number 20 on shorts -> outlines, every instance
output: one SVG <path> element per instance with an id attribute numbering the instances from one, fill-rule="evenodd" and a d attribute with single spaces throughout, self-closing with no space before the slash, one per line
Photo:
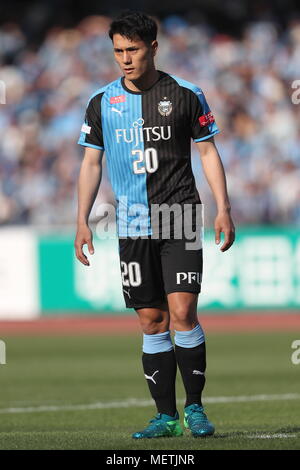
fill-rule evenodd
<path id="1" fill-rule="evenodd" d="M 142 281 L 141 276 L 140 264 L 137 262 L 129 262 L 128 264 L 122 261 L 121 264 L 121 268 L 122 282 L 123 286 L 127 286 L 128 287 L 130 286 L 135 287 L 140 285 Z"/>

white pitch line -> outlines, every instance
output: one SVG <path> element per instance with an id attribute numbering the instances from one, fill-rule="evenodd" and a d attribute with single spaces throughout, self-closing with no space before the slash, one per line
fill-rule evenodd
<path id="1" fill-rule="evenodd" d="M 204 402 L 209 403 L 228 403 L 241 402 L 258 401 L 262 401 L 285 400 L 292 400 L 300 398 L 300 393 L 288 393 L 286 394 L 275 394 L 271 395 L 265 394 L 245 396 L 232 396 L 210 397 L 204 398 Z"/>
<path id="2" fill-rule="evenodd" d="M 298 436 L 295 434 L 277 433 L 273 433 L 275 434 L 267 434 L 249 435 L 244 436 L 250 439 L 276 439 L 281 438 L 279 439 L 286 438 L 294 438 Z"/>
<path id="3" fill-rule="evenodd" d="M 154 403 L 152 399 L 142 399 L 130 398 L 122 401 L 98 402 L 89 404 L 67 405 L 62 405 L 58 406 L 52 405 L 46 405 L 26 407 L 12 407 L 0 409 L 0 414 L 19 413 L 23 413 L 67 411 L 105 409 L 123 408 L 144 407 L 153 406 Z M 248 402 L 265 401 L 288 400 L 295 400 L 300 399 L 300 394 L 294 393 L 288 393 L 286 394 L 281 394 L 269 395 L 265 394 L 245 396 L 231 396 L 209 397 L 203 399 L 203 403 L 229 403 Z M 185 400 L 182 399 L 177 402 L 183 404 Z"/>

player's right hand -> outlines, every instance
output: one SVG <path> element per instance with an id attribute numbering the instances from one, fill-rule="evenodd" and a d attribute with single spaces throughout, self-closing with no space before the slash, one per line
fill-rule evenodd
<path id="1" fill-rule="evenodd" d="M 90 264 L 89 261 L 87 257 L 84 253 L 83 251 L 83 247 L 86 243 L 87 244 L 89 253 L 92 254 L 94 253 L 94 249 L 92 239 L 93 237 L 92 232 L 88 226 L 89 225 L 81 225 L 77 227 L 77 232 L 74 244 L 77 259 L 83 264 L 87 266 L 91 265 Z"/>

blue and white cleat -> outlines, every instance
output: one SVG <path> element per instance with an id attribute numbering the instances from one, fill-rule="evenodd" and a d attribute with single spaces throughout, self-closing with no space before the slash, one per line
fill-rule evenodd
<path id="1" fill-rule="evenodd" d="M 189 429 L 194 437 L 204 437 L 209 436 L 214 434 L 215 430 L 214 426 L 208 419 L 204 412 L 204 408 L 198 404 L 192 404 L 185 408 L 185 412 L 184 423 L 185 428 Z"/>
<path id="2" fill-rule="evenodd" d="M 164 414 L 158 413 L 154 419 L 150 420 L 150 424 L 142 431 L 134 433 L 131 438 L 138 439 L 148 438 L 169 437 L 174 437 L 181 436 L 183 433 L 179 420 L 178 411 L 174 417 Z"/>

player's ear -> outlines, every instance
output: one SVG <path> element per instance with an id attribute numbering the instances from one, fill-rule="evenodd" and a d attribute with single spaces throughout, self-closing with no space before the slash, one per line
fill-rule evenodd
<path id="1" fill-rule="evenodd" d="M 155 56 L 157 51 L 158 45 L 158 44 L 157 40 L 154 40 L 153 42 L 152 40 L 151 47 L 153 57 Z"/>

